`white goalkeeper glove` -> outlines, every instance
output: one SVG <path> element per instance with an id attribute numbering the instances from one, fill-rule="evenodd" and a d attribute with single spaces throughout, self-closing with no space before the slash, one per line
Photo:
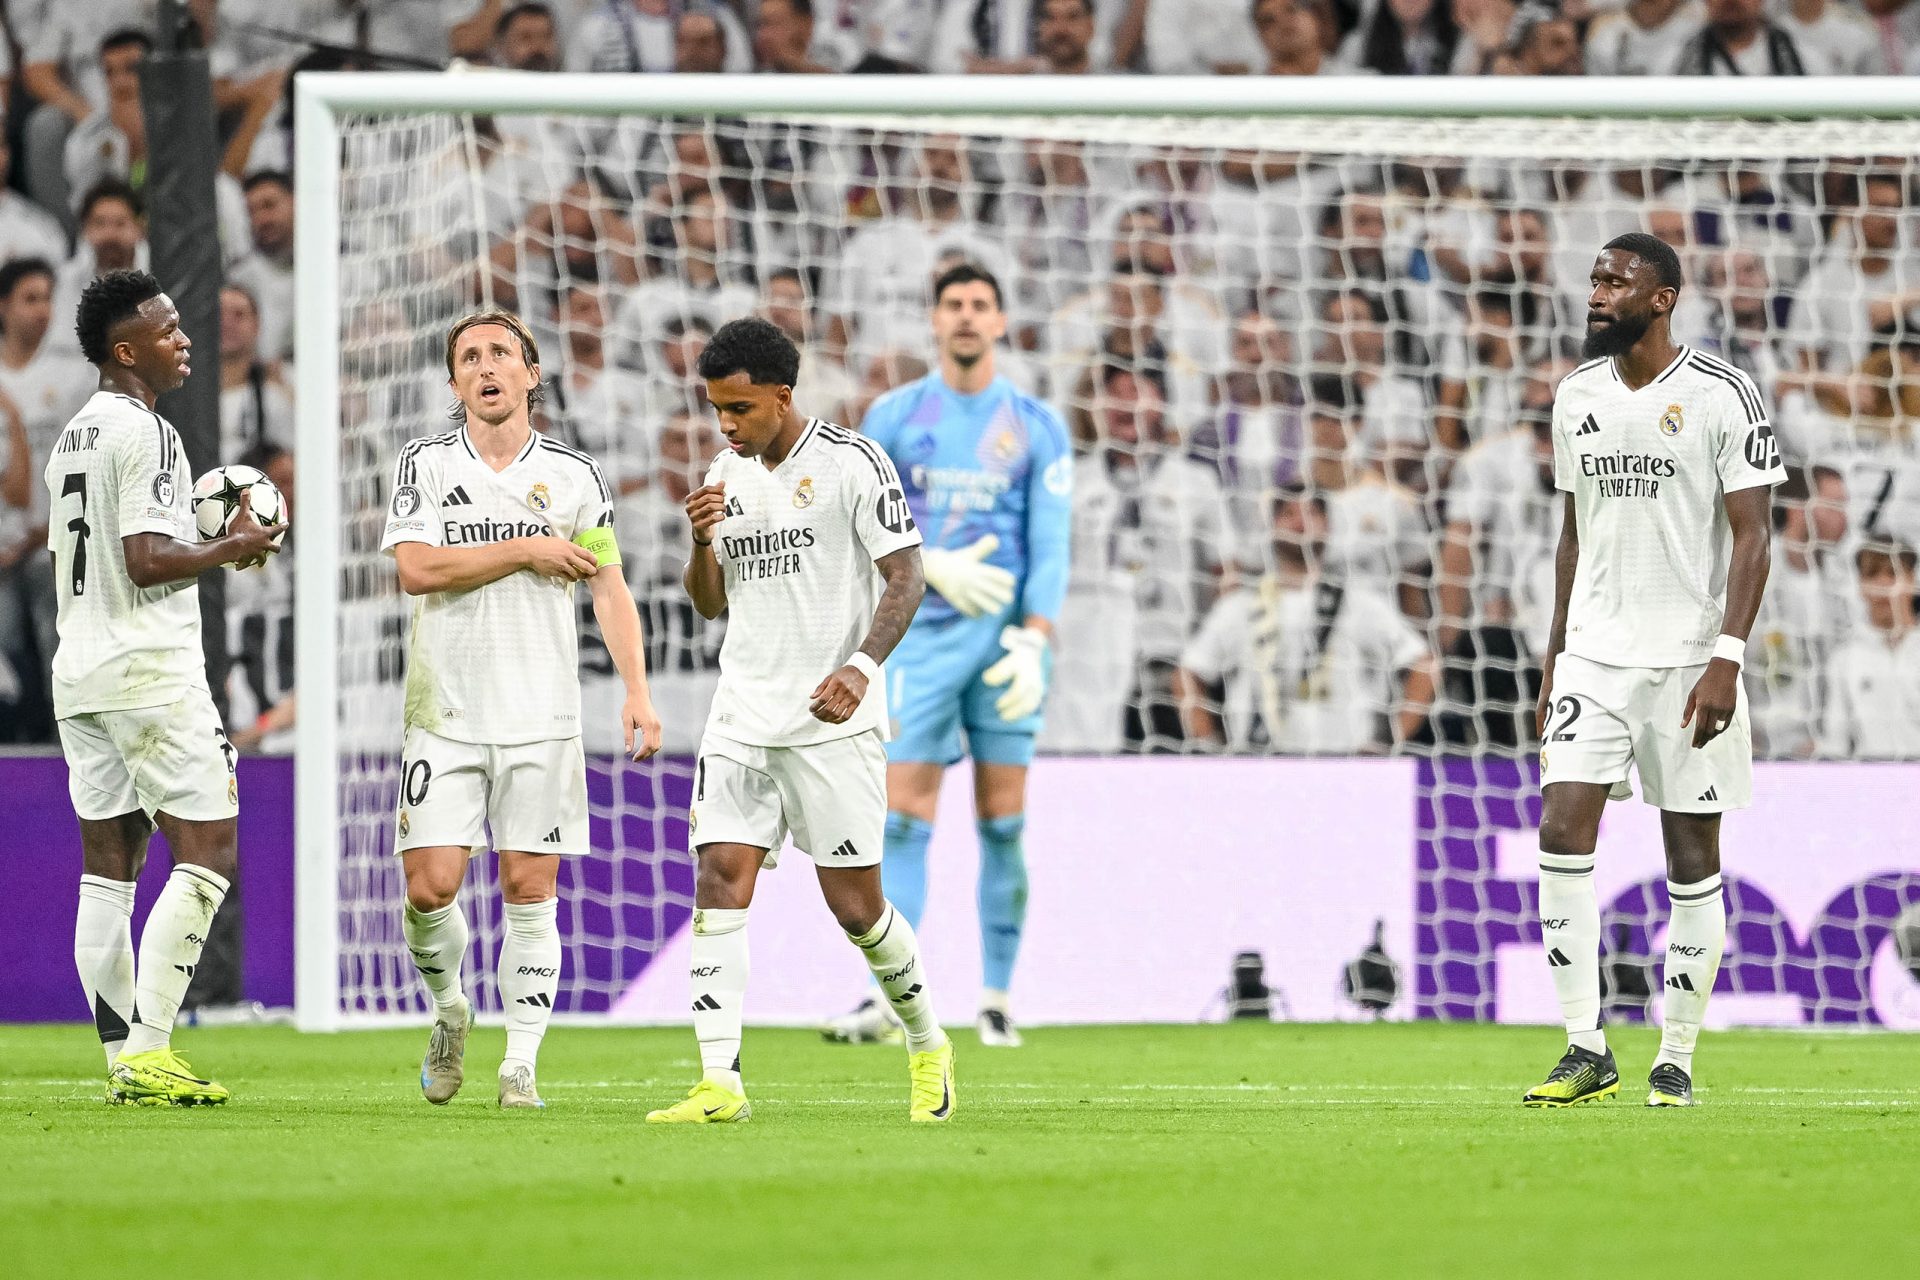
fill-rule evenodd
<path id="1" fill-rule="evenodd" d="M 1044 660 L 1049 640 L 1040 630 L 1022 626 L 1008 626 L 1001 632 L 1000 641 L 1005 651 L 1004 656 L 984 672 L 982 678 L 987 685 L 1006 688 L 994 704 L 1002 720 L 1015 721 L 1031 716 L 1039 709 L 1045 692 L 1046 678 Z"/>
<path id="2" fill-rule="evenodd" d="M 988 534 L 964 549 L 954 550 L 927 548 L 922 551 L 923 572 L 927 583 L 964 616 L 976 617 L 1004 609 L 1013 600 L 1015 581 L 1013 573 L 984 561 L 999 545 L 997 536 Z"/>

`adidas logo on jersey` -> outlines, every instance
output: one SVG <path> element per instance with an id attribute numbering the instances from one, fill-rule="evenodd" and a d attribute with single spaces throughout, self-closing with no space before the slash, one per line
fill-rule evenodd
<path id="1" fill-rule="evenodd" d="M 1717 789 L 1711 786 L 1697 799 L 1701 802 L 1717 801 Z"/>
<path id="2" fill-rule="evenodd" d="M 702 995 L 693 1002 L 692 1010 L 696 1012 L 703 1011 L 718 1011 L 721 1007 L 720 1003 L 711 995 Z"/>
<path id="3" fill-rule="evenodd" d="M 831 849 L 828 856 L 850 858 L 858 856 L 858 852 L 850 839 Z"/>
<path id="4" fill-rule="evenodd" d="M 539 992 L 532 995 L 519 998 L 516 1003 L 534 1007 L 552 1009 L 552 1000 L 545 992 Z"/>
<path id="5" fill-rule="evenodd" d="M 471 505 L 470 497 L 462 486 L 456 486 L 446 497 L 442 505 L 448 507 L 466 505 Z"/>
<path id="6" fill-rule="evenodd" d="M 1594 416 L 1589 414 L 1575 431 L 1576 436 L 1582 436 L 1600 433 L 1600 427 Z"/>
<path id="7" fill-rule="evenodd" d="M 1550 967 L 1565 967 L 1571 964 L 1570 960 L 1558 947 L 1550 949 L 1547 960 Z"/>
<path id="8" fill-rule="evenodd" d="M 561 839 L 561 831 L 557 826 L 543 838 L 543 843 L 558 843 Z"/>
<path id="9" fill-rule="evenodd" d="M 1667 979 L 1666 986 L 1672 989 L 1693 993 L 1696 989 L 1687 974 L 1677 974 Z"/>

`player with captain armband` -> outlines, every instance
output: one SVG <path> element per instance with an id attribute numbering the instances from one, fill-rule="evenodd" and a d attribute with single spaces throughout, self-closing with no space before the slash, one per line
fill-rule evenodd
<path id="1" fill-rule="evenodd" d="M 414 602 L 408 654 L 402 763 L 394 831 L 406 881 L 403 927 L 408 949 L 436 1012 L 419 1078 L 424 1098 L 437 1106 L 450 1102 L 464 1081 L 464 1052 L 474 1016 L 461 976 L 471 934 L 457 897 L 472 855 L 490 846 L 497 850 L 505 932 L 495 972 L 506 1019 L 506 1050 L 498 1074 L 498 1103 L 507 1109 L 543 1107 L 535 1079 L 538 1054 L 558 993 L 562 961 L 557 892 L 560 859 L 590 853 L 574 585 L 586 583 L 604 642 L 626 687 L 620 715 L 625 749 L 636 760 L 658 751 L 662 734 L 646 680 L 642 628 L 614 535 L 612 493 L 595 461 L 532 428 L 531 414 L 543 388 L 536 341 L 520 317 L 506 311 L 482 311 L 458 319 L 448 332 L 444 353 L 456 429 L 411 440 L 399 452 L 382 546 L 393 557 L 400 587 Z"/>
<path id="2" fill-rule="evenodd" d="M 927 855 L 941 780 L 948 766 L 971 754 L 981 860 L 978 883 L 983 988 L 977 1024 L 983 1046 L 1017 1047 L 1021 1041 L 1008 1010 L 1008 992 L 1023 933 L 1028 891 L 1023 839 L 1026 784 L 1051 669 L 1051 640 L 1068 577 L 1072 452 L 1066 427 L 1052 407 L 1022 393 L 995 369 L 994 348 L 1008 327 L 1000 287 L 992 273 L 962 262 L 935 280 L 932 322 L 940 361 L 938 370 L 881 396 L 865 416 L 861 430 L 890 454 L 927 543 L 922 555 L 930 593 L 889 665 L 888 708 L 897 734 L 888 746 L 888 799 L 884 875 L 891 902 L 917 927 L 926 905 Z M 897 1035 L 887 1002 L 870 995 L 857 1009 L 827 1025 L 828 1040 L 868 1042 Z"/>

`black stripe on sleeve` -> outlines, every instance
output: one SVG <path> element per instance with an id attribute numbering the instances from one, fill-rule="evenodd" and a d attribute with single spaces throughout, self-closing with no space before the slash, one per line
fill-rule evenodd
<path id="1" fill-rule="evenodd" d="M 1757 396 L 1750 397 L 1748 390 L 1740 377 L 1714 368 L 1709 365 L 1697 361 L 1692 363 L 1692 367 L 1701 372 L 1725 382 L 1734 388 L 1749 425 L 1758 425 L 1766 420 L 1757 403 Z"/>
<path id="2" fill-rule="evenodd" d="M 1748 375 L 1725 361 L 1702 352 L 1694 352 L 1695 357 L 1703 371 L 1710 371 L 1731 380 L 1739 392 L 1751 422 L 1765 421 L 1766 413 L 1757 388 Z"/>
<path id="3" fill-rule="evenodd" d="M 874 469 L 882 485 L 892 485 L 897 483 L 885 454 L 875 443 L 845 429 L 831 424 L 822 423 L 820 429 L 821 437 L 830 442 L 853 448 L 863 456 Z"/>
<path id="4" fill-rule="evenodd" d="M 611 502 L 612 498 L 610 490 L 597 463 L 588 455 L 543 437 L 540 442 L 540 447 L 575 461 L 585 466 L 590 474 L 602 501 Z"/>

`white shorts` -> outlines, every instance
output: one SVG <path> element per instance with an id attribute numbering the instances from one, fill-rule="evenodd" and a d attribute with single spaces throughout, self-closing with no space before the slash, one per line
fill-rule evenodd
<path id="1" fill-rule="evenodd" d="M 103 820 L 139 810 L 150 817 L 159 812 L 184 821 L 217 821 L 238 816 L 235 756 L 207 689 L 190 689 L 173 704 L 135 709 L 84 713 L 59 720 L 58 729 L 69 771 L 69 792 L 75 812 L 83 820 Z"/>
<path id="2" fill-rule="evenodd" d="M 1692 747 L 1693 727 L 1681 725 L 1689 694 L 1706 669 L 1705 665 L 1674 668 L 1620 668 L 1562 653 L 1554 668 L 1551 712 L 1541 751 L 1541 785 L 1565 781 L 1624 784 L 1630 765 L 1637 769 L 1647 803 L 1672 812 L 1716 813 L 1748 806 L 1752 792 L 1751 720 L 1744 685 L 1739 686 L 1734 716 L 1726 729 L 1701 749 Z M 1622 786 L 1616 789 L 1614 799 L 1632 794 Z"/>
<path id="3" fill-rule="evenodd" d="M 465 847 L 470 854 L 484 849 L 580 856 L 590 851 L 584 753 L 579 736 L 511 745 L 473 744 L 449 739 L 417 727 L 407 729 L 395 826 L 397 851 L 440 846 Z"/>
<path id="4" fill-rule="evenodd" d="M 789 832 L 796 846 L 822 867 L 848 868 L 878 865 L 882 858 L 886 813 L 885 750 L 880 732 L 872 730 L 815 744 L 789 747 L 768 747 L 743 744 L 709 734 L 703 739 L 696 765 L 694 797 L 689 816 L 691 844 L 736 843 L 768 850 L 763 866 L 774 867 Z"/>

